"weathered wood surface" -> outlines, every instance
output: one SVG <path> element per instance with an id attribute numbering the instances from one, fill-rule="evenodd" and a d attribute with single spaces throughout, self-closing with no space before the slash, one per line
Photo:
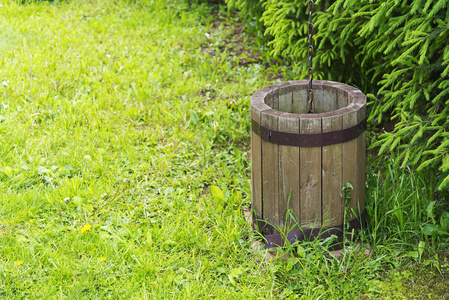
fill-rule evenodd
<path id="1" fill-rule="evenodd" d="M 252 170 L 251 174 L 252 180 L 252 208 L 253 220 L 255 220 L 257 225 L 262 218 L 262 154 L 262 141 L 259 135 L 255 134 L 252 130 L 251 135 L 251 151 L 252 159 L 251 157 Z M 251 118 L 260 124 L 260 111 L 253 106 L 251 108 Z"/>
<path id="2" fill-rule="evenodd" d="M 279 111 L 284 112 L 292 112 L 293 100 L 292 92 L 292 88 L 289 86 L 288 86 L 281 88 L 279 91 Z"/>
<path id="3" fill-rule="evenodd" d="M 280 226 L 297 231 L 299 228 L 295 224 L 299 223 L 301 217 L 300 210 L 300 164 L 299 147 L 279 145 L 279 183 L 280 187 L 279 194 L 279 213 L 281 217 Z M 300 121 L 299 116 L 294 114 L 284 113 L 279 118 L 279 130 L 283 132 L 296 133 L 300 133 Z M 290 217 L 286 218 L 285 217 L 288 213 L 288 209 L 291 209 L 294 215 L 297 219 L 293 221 Z"/>
<path id="4" fill-rule="evenodd" d="M 322 110 L 316 112 L 322 113 L 335 112 L 338 108 L 338 104 L 337 91 L 336 87 L 339 85 L 335 83 L 330 81 L 328 81 L 324 83 L 323 88 L 323 106 Z"/>
<path id="5" fill-rule="evenodd" d="M 307 98 L 307 86 L 305 85 L 294 85 L 293 87 L 292 85 L 293 95 L 293 108 L 292 113 L 297 114 L 306 114 L 308 111 L 308 106 L 307 101 L 303 100 Z"/>
<path id="6" fill-rule="evenodd" d="M 276 226 L 280 224 L 281 217 L 279 213 L 279 145 L 262 140 L 262 188 L 263 210 L 263 218 L 270 225 Z M 278 118 L 282 113 L 276 110 L 267 110 L 262 114 L 261 121 L 261 125 L 274 130 L 278 130 Z"/>
<path id="7" fill-rule="evenodd" d="M 338 109 L 346 107 L 348 104 L 348 92 L 345 90 L 341 88 L 338 88 L 337 91 L 337 107 Z M 341 85 L 338 86 L 341 87 Z"/>
<path id="8" fill-rule="evenodd" d="M 348 206 L 352 209 L 356 209 L 357 207 L 356 199 L 359 194 L 359 187 L 357 186 L 358 164 L 359 157 L 358 150 L 358 145 L 357 138 L 353 140 L 349 141 L 342 144 L 343 158 L 343 185 L 349 182 L 353 185 L 353 189 L 351 192 L 351 200 Z M 356 108 L 352 107 L 347 113 L 343 115 L 343 129 L 351 127 L 357 125 L 358 115 Z M 349 214 L 347 216 L 349 220 L 356 216 Z"/>
<path id="9" fill-rule="evenodd" d="M 341 193 L 341 187 L 343 186 L 342 179 L 342 144 L 336 144 L 322 147 L 322 203 L 323 225 L 328 226 L 340 224 L 343 222 L 343 203 L 340 195 Z M 336 114 L 330 114 L 327 116 L 322 116 L 322 131 L 325 132 L 333 131 L 342 129 L 343 120 L 342 115 Z"/>
<path id="10" fill-rule="evenodd" d="M 322 85 L 316 85 L 316 83 L 313 87 L 313 92 L 314 96 L 313 103 L 313 111 L 314 113 L 318 113 L 325 112 L 325 92 Z"/>
<path id="11" fill-rule="evenodd" d="M 252 211 L 253 219 L 257 228 L 261 230 L 264 226 L 263 218 L 262 175 L 262 140 L 259 135 L 258 135 L 251 131 L 251 153 L 252 157 L 251 162 L 252 166 L 252 170 L 251 174 L 252 178 Z M 251 118 L 258 123 L 261 124 L 261 115 L 263 111 L 271 109 L 266 103 L 267 102 L 272 103 L 271 99 L 273 96 L 275 87 L 265 87 L 252 96 L 251 101 Z"/>
<path id="12" fill-rule="evenodd" d="M 300 147 L 300 167 L 302 171 L 300 171 L 300 203 L 301 225 L 306 228 L 317 227 L 321 227 L 321 147 Z M 321 118 L 315 115 L 301 115 L 300 120 L 300 133 L 306 134 L 315 133 L 321 133 Z"/>
<path id="13" fill-rule="evenodd" d="M 358 215 L 365 210 L 365 200 L 366 178 L 366 139 L 366 130 L 357 138 L 358 160 L 357 164 L 358 168 L 357 181 L 358 192 L 356 197 L 357 203 L 356 202 L 357 215 Z M 362 121 L 366 118 L 366 96 L 358 90 L 356 90 L 351 93 L 352 103 L 360 106 L 357 117 L 358 119 L 358 123 Z"/>
<path id="14" fill-rule="evenodd" d="M 350 207 L 356 211 L 358 216 L 365 209 L 365 132 L 349 142 L 320 147 L 296 147 L 273 144 L 262 139 L 252 132 L 252 173 L 253 209 L 257 212 L 257 216 L 276 227 L 295 230 L 299 228 L 291 228 L 286 218 L 288 209 L 293 211 L 304 230 L 313 227 L 341 225 L 343 221 L 343 201 L 340 196 L 342 186 L 348 181 L 354 186 Z M 317 94 L 314 114 L 308 114 L 307 91 L 308 83 L 304 80 L 277 84 L 258 90 L 251 99 L 251 116 L 254 121 L 272 130 L 291 133 L 320 133 L 344 129 L 354 126 L 366 117 L 366 97 L 358 90 L 345 84 L 329 81 L 314 81 L 314 88 Z M 265 226 L 265 233 L 278 233 L 270 226 Z M 356 215 L 349 215 L 348 220 L 353 219 Z"/>

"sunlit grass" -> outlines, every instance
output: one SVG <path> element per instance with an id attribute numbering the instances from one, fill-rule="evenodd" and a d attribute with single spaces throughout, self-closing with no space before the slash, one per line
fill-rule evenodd
<path id="1" fill-rule="evenodd" d="M 257 270 L 241 233 L 244 226 L 239 209 L 249 201 L 246 171 L 249 165 L 245 155 L 248 128 L 246 124 L 249 95 L 257 86 L 266 84 L 259 66 L 233 67 L 225 54 L 205 55 L 202 50 L 215 40 L 227 36 L 225 32 L 206 38 L 212 20 L 204 7 L 189 8 L 186 3 L 162 1 L 138 4 L 106 1 L 76 1 L 63 4 L 37 4 L 20 5 L 10 2 L 2 3 L 1 15 L 0 73 L 2 101 L 0 108 L 1 132 L 0 264 L 1 268 L 0 293 L 3 298 L 25 297 L 150 298 L 180 298 L 270 294 L 271 285 L 265 283 L 264 269 Z M 227 203 L 216 206 L 207 191 L 212 183 L 233 189 Z M 227 274 L 234 269 L 239 270 L 232 285 Z M 244 289 L 236 284 L 240 279 L 248 283 Z"/>
<path id="2" fill-rule="evenodd" d="M 268 84 L 262 65 L 256 62 L 239 65 L 239 61 L 249 60 L 229 42 L 233 34 L 231 19 L 218 29 L 216 22 L 217 12 L 206 6 L 190 5 L 183 1 L 86 1 L 22 4 L 10 1 L 1 3 L 0 12 L 0 222 L 0 298 L 87 298 L 184 299 L 207 298 L 236 299 L 298 297 L 302 296 L 329 298 L 364 295 L 372 280 L 380 278 L 380 270 L 414 250 L 413 241 L 400 252 L 392 246 L 386 226 L 394 214 L 385 215 L 374 225 L 372 245 L 382 249 L 368 258 L 357 256 L 340 261 L 326 255 L 328 248 L 318 242 L 302 245 L 304 256 L 285 261 L 268 262 L 250 247 L 253 239 L 242 216 L 242 207 L 249 207 L 249 95 Z M 372 213 L 379 208 L 381 215 L 392 188 L 371 176 L 368 186 Z M 412 193 L 422 198 L 432 195 L 422 179 L 414 178 Z M 410 227 L 398 228 L 395 222 L 390 230 L 398 245 L 405 238 Z M 407 197 L 408 180 L 405 176 L 399 197 Z M 413 235 L 416 241 L 427 237 L 420 233 Z M 427 205 L 434 199 L 426 199 L 418 205 Z M 218 194 L 211 195 L 211 185 Z M 397 183 L 394 173 L 389 178 Z M 388 198 L 393 205 L 397 198 Z"/>

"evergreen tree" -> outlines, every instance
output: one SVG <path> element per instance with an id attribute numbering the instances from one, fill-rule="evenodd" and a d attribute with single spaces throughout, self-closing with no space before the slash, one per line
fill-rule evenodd
<path id="1" fill-rule="evenodd" d="M 316 1 L 314 17 L 315 31 L 315 49 L 314 66 L 316 78 L 333 80 L 350 84 L 358 87 L 368 95 L 370 112 L 369 121 L 375 124 L 379 124 L 385 121 L 395 121 L 394 131 L 381 134 L 378 139 L 371 147 L 380 147 L 380 155 L 387 150 L 396 153 L 395 165 L 399 166 L 414 165 L 419 170 L 438 168 L 442 179 L 438 189 L 449 189 L 449 110 L 449 12 L 447 0 L 388 0 L 384 1 L 362 0 L 338 0 L 336 1 Z M 298 78 L 306 78 L 307 66 L 306 62 L 307 50 L 307 0 L 226 0 L 231 7 L 242 9 L 242 16 L 251 20 L 255 18 L 262 23 L 259 26 L 269 38 L 268 45 L 272 48 L 271 55 L 282 58 L 291 63 L 296 72 Z"/>

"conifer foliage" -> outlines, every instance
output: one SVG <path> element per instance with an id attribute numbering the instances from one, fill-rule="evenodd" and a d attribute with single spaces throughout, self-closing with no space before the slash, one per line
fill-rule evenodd
<path id="1" fill-rule="evenodd" d="M 394 131 L 381 134 L 378 139 L 371 147 L 379 147 L 380 154 L 390 150 L 396 154 L 395 164 L 399 166 L 414 165 L 420 170 L 431 168 L 438 169 L 441 176 L 440 189 L 449 189 L 449 72 L 449 0 L 387 0 L 383 1 L 365 0 L 346 0 L 328 1 L 316 1 L 314 18 L 315 30 L 315 51 L 314 66 L 316 78 L 333 80 L 358 86 L 368 95 L 370 112 L 369 121 L 375 124 L 379 124 L 385 121 L 395 121 Z M 254 18 L 260 11 L 251 12 L 251 6 L 263 11 L 260 19 L 268 37 L 272 55 L 281 57 L 292 64 L 298 78 L 306 78 L 307 30 L 307 0 L 226 0 L 231 7 L 244 9 L 244 17 Z"/>

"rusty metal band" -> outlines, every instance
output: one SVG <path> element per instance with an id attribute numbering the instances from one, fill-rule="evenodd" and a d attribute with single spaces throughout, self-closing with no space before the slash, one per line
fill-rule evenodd
<path id="1" fill-rule="evenodd" d="M 285 243 L 286 239 L 291 245 L 297 241 L 312 240 L 316 238 L 324 239 L 330 237 L 331 235 L 335 235 L 338 237 L 343 237 L 343 224 L 333 226 L 321 228 L 315 228 L 307 229 L 303 231 L 299 231 L 288 233 L 286 237 L 283 237 L 279 234 L 265 235 L 265 247 L 267 248 L 282 247 Z M 361 228 L 365 224 L 366 220 L 366 210 L 361 214 L 360 218 L 356 218 L 350 221 L 349 222 L 349 227 L 345 232 L 349 233 L 353 230 L 357 230 Z"/>
<path id="2" fill-rule="evenodd" d="M 304 147 L 319 147 L 342 143 L 350 141 L 356 138 L 366 130 L 366 118 L 356 125 L 345 129 L 314 134 L 303 134 L 291 133 L 275 131 L 261 125 L 254 120 L 252 120 L 251 127 L 254 133 L 261 137 L 261 139 L 274 144 L 289 146 Z"/>

